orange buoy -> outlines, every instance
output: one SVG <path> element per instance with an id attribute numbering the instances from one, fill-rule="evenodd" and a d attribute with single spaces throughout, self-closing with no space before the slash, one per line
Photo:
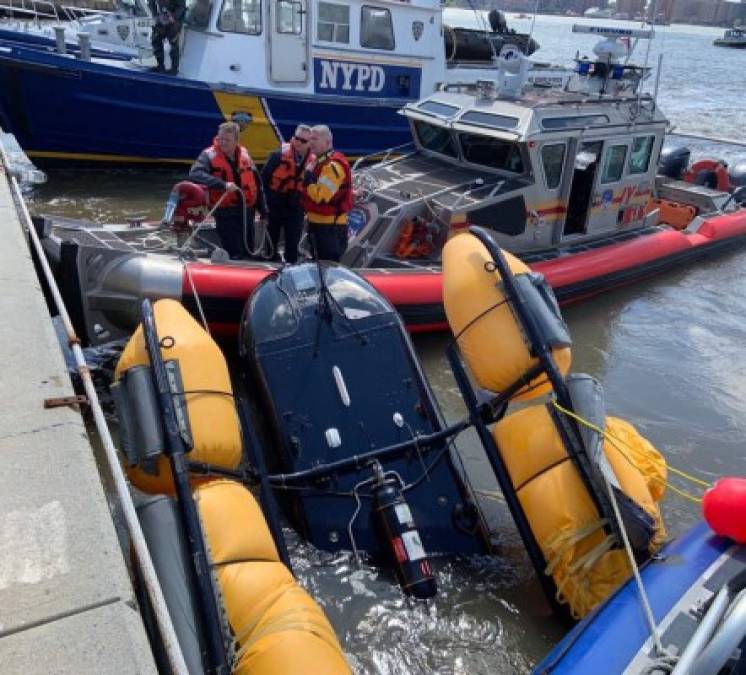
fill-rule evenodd
<path id="1" fill-rule="evenodd" d="M 738 543 L 746 543 L 746 482 L 746 478 L 726 477 L 719 480 L 705 493 L 702 504 L 704 519 L 710 527 L 716 534 L 727 537 Z"/>
<path id="2" fill-rule="evenodd" d="M 683 175 L 683 179 L 688 182 L 713 188 L 724 192 L 728 191 L 730 184 L 727 167 L 721 160 L 704 159 L 694 163 Z"/>

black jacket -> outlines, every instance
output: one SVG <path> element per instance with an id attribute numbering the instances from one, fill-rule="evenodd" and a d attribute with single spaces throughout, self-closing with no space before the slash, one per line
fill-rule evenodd
<path id="1" fill-rule="evenodd" d="M 164 10 L 172 16 L 177 23 L 183 22 L 186 12 L 186 0 L 148 0 L 148 5 L 154 21 Z"/>

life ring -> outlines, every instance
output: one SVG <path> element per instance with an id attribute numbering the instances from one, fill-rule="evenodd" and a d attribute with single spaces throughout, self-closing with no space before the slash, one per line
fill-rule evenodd
<path id="1" fill-rule="evenodd" d="M 687 182 L 702 185 L 716 189 L 723 192 L 727 192 L 730 184 L 727 167 L 721 160 L 704 159 L 694 163 L 683 175 L 683 179 Z"/>

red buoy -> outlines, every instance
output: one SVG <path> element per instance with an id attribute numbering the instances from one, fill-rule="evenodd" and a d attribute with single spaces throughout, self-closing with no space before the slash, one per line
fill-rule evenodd
<path id="1" fill-rule="evenodd" d="M 738 543 L 746 543 L 746 478 L 728 477 L 719 480 L 705 493 L 702 504 L 704 519 L 710 527 L 716 534 L 727 537 Z"/>

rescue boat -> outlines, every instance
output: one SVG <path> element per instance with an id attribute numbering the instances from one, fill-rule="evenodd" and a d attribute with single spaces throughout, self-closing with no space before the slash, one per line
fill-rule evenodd
<path id="1" fill-rule="evenodd" d="M 579 59 L 574 79 L 563 89 L 539 86 L 527 80 L 528 62 L 519 53 L 503 62 L 499 81 L 449 87 L 402 109 L 410 125 L 415 150 L 402 155 L 401 148 L 376 156 L 377 164 L 357 163 L 354 177 L 357 199 L 349 218 L 349 244 L 341 264 L 356 270 L 393 303 L 412 332 L 446 329 L 441 271 L 443 247 L 448 240 L 471 224 L 489 228 L 499 245 L 545 276 L 561 303 L 575 302 L 670 269 L 678 269 L 706 256 L 733 250 L 746 241 L 746 167 L 737 162 L 727 169 L 720 161 L 698 161 L 688 168 L 688 155 L 663 152 L 668 122 L 651 94 L 640 90 L 648 69 L 622 62 L 620 37 L 650 38 L 649 31 L 575 27 L 601 35 L 595 61 Z M 183 301 L 196 314 L 202 311 L 215 334 L 235 335 L 244 302 L 257 284 L 277 267 L 268 262 L 224 262 L 208 222 L 205 193 L 198 186 L 182 183 L 174 188 L 164 226 L 94 227 L 58 219 L 49 226 L 46 248 L 69 292 L 68 301 L 78 306 L 79 329 L 90 341 L 105 340 L 134 326 L 141 297 L 169 297 Z"/>

